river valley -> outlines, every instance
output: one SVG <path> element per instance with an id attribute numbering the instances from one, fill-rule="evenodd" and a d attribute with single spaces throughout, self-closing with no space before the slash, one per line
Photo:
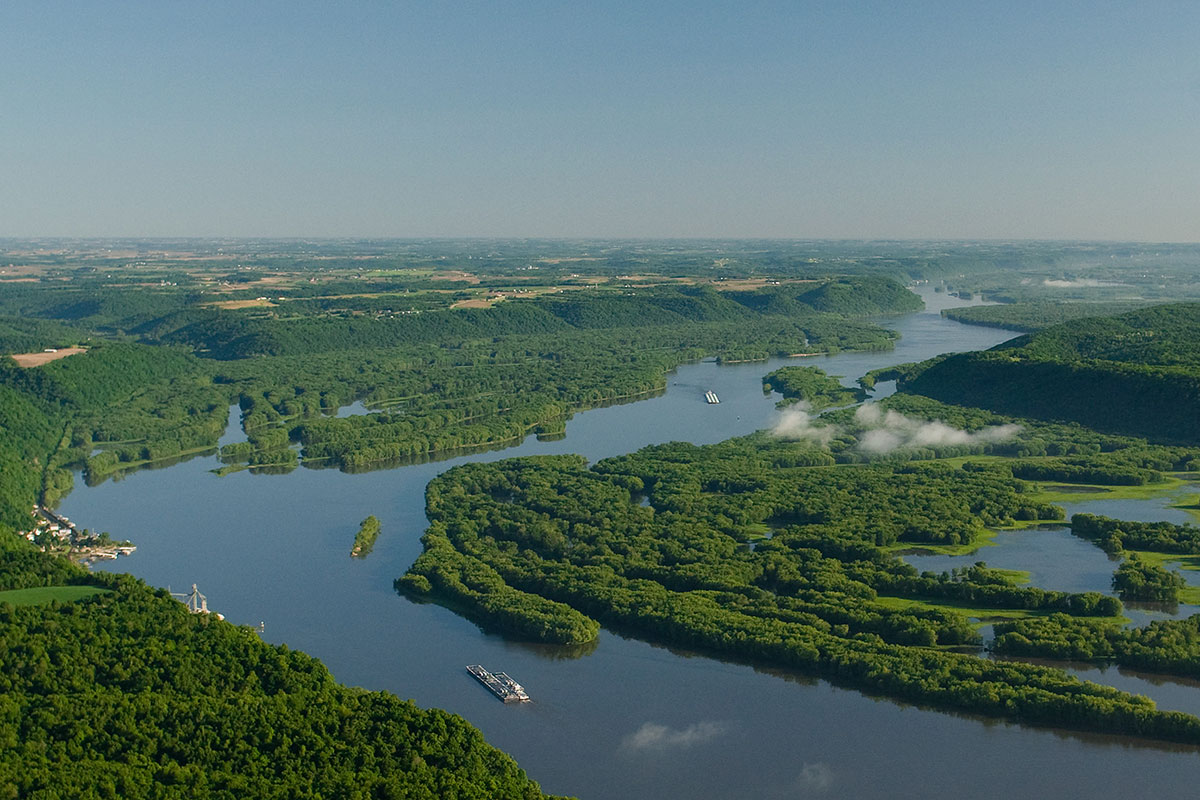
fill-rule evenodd
<path id="1" fill-rule="evenodd" d="M 708 361 L 684 366 L 668 376 L 666 393 L 650 399 L 579 413 L 567 423 L 567 437 L 441 461 L 353 475 L 331 470 L 299 469 L 287 475 L 212 474 L 217 458 L 205 457 L 86 488 L 80 478 L 59 509 L 80 524 L 138 544 L 136 554 L 99 568 L 131 572 L 150 583 L 180 591 L 197 582 L 212 608 L 239 625 L 265 623 L 264 638 L 319 657 L 342 683 L 380 690 L 461 714 L 482 730 L 490 742 L 512 755 L 548 791 L 598 800 L 622 798 L 846 797 L 854 798 L 1057 796 L 1175 793 L 1200 770 L 1197 750 L 1109 737 L 1035 729 L 926 710 L 837 688 L 829 683 L 658 647 L 603 631 L 596 643 L 581 650 L 518 643 L 490 634 L 441 606 L 414 603 L 394 593 L 392 583 L 417 557 L 424 528 L 424 487 L 433 476 L 459 463 L 537 454 L 580 453 L 592 461 L 673 439 L 705 444 L 771 426 L 778 396 L 763 395 L 760 377 L 783 364 L 809 363 L 851 381 L 869 370 L 951 351 L 987 348 L 1016 334 L 943 320 L 937 311 L 963 301 L 927 291 L 927 311 L 883 322 L 903 335 L 894 350 L 721 366 Z M 1200 690 L 1182 683 L 1088 668 L 1081 676 L 1150 695 L 1165 707 L 1200 713 Z M 1066 541 L 1046 540 L 1056 557 L 1077 544 L 1095 559 L 1062 568 L 1063 589 L 1104 589 L 1103 552 L 1068 535 Z M 529 690 L 534 703 L 505 706 L 471 678 L 463 667 L 476 663 L 509 673 Z M 369 558 L 348 557 L 360 520 L 373 513 L 383 530 Z M 1002 544 L 961 562 L 983 559 L 998 567 Z M 1038 530 L 1016 535 L 1036 554 Z M 1081 498 L 1068 511 L 1090 511 L 1099 502 Z M 718 406 L 704 402 L 709 389 L 722 399 Z M 235 416 L 226 442 L 239 438 Z"/>

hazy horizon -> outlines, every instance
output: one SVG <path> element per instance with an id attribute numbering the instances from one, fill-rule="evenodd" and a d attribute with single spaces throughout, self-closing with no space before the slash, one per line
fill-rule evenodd
<path id="1" fill-rule="evenodd" d="M 87 5 L 16 1 L 0 7 L 0 143 L 0 237 L 19 239 L 494 239 L 1090 242 L 1195 243 L 1200 239 L 1200 6 L 1179 2 L 958 4 L 690 3 L 561 5 L 552 3 L 440 4 L 215 3 L 193 6 L 135 2 Z"/>

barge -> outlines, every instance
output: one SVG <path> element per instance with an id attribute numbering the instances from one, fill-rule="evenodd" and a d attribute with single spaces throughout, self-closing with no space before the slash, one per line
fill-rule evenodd
<path id="1" fill-rule="evenodd" d="M 501 700 L 506 703 L 513 702 L 530 702 L 531 699 L 523 687 L 504 672 L 491 673 L 480 665 L 468 665 L 465 669 Z"/>
<path id="2" fill-rule="evenodd" d="M 705 398 L 708 404 L 718 404 L 721 402 L 717 396 L 713 391 L 710 390 L 705 393 Z"/>

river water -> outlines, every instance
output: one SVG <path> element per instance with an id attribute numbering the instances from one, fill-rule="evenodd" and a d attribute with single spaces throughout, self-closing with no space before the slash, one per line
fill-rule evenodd
<path id="1" fill-rule="evenodd" d="M 903 335 L 894 351 L 719 366 L 708 361 L 684 366 L 671 375 L 661 397 L 576 414 L 559 442 L 528 441 L 506 450 L 364 474 L 302 468 L 288 475 L 212 474 L 216 457 L 197 458 L 167 469 L 143 471 L 89 488 L 80 479 L 60 509 L 81 525 L 135 541 L 138 552 L 108 566 L 180 592 L 196 582 L 212 607 L 239 625 L 265 623 L 264 639 L 314 654 L 345 684 L 382 690 L 463 715 L 550 791 L 588 798 L 884 798 L 1049 796 L 1064 798 L 1126 793 L 1133 797 L 1178 791 L 1200 773 L 1197 750 L 1020 726 L 921 709 L 789 674 L 688 654 L 603 632 L 593 647 L 575 650 L 507 641 L 436 605 L 414 603 L 394 593 L 392 583 L 420 553 L 424 487 L 433 476 L 459 463 L 535 454 L 582 453 L 591 461 L 674 439 L 708 444 L 771 425 L 776 398 L 762 393 L 761 376 L 783 364 L 813 364 L 851 381 L 869 370 L 947 352 L 990 347 L 1014 334 L 945 320 L 937 312 L 962 300 L 928 292 L 927 311 L 883 321 Z M 526 686 L 536 702 L 505 707 L 463 669 L 472 662 L 509 673 Z M 382 520 L 382 534 L 369 558 L 348 558 L 358 523 L 370 513 Z M 1195 690 L 1175 682 L 1159 702 L 1191 711 Z M 1111 671 L 1110 680 L 1147 692 L 1157 684 Z M 722 401 L 708 406 L 702 394 L 711 388 Z"/>

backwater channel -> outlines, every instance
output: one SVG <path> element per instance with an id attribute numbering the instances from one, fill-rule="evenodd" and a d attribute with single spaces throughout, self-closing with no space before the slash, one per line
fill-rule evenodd
<path id="1" fill-rule="evenodd" d="M 182 591 L 197 583 L 212 607 L 237 624 L 265 624 L 264 638 L 318 656 L 341 683 L 382 690 L 460 714 L 482 730 L 489 742 L 511 754 L 546 791 L 595 800 L 635 798 L 884 798 L 1054 796 L 1062 798 L 1178 792 L 1200 776 L 1200 750 L 1119 738 L 1040 729 L 916 708 L 808 678 L 660 647 L 603 631 L 594 646 L 575 650 L 507 641 L 437 605 L 413 603 L 393 592 L 392 583 L 416 558 L 425 526 L 423 488 L 433 476 L 457 464 L 535 454 L 581 453 L 592 461 L 675 439 L 706 444 L 771 426 L 778 397 L 763 395 L 760 377 L 783 364 L 811 364 L 851 381 L 871 369 L 957 351 L 987 348 L 1015 335 L 1012 331 L 962 325 L 940 317 L 939 310 L 965 302 L 926 291 L 927 311 L 880 321 L 903 334 L 895 350 L 722 366 L 707 361 L 683 366 L 668 377 L 666 393 L 651 399 L 579 413 L 568 422 L 566 438 L 440 461 L 360 474 L 302 468 L 286 475 L 212 474 L 218 459 L 205 457 L 86 488 L 79 478 L 60 510 L 81 525 L 134 541 L 137 553 L 97 568 L 130 572 L 152 584 Z M 1184 683 L 1090 668 L 1081 676 L 1153 696 L 1164 707 L 1200 713 L 1200 690 Z M 506 671 L 530 690 L 534 703 L 504 706 L 466 673 L 465 664 Z M 370 513 L 381 519 L 382 532 L 371 556 L 361 560 L 348 557 L 358 523 Z M 1000 567 L 999 545 L 959 563 L 982 559 Z M 1087 561 L 1085 583 L 1108 580 Z M 720 405 L 705 404 L 704 391 L 717 392 Z M 238 440 L 236 415 L 225 441 Z"/>

